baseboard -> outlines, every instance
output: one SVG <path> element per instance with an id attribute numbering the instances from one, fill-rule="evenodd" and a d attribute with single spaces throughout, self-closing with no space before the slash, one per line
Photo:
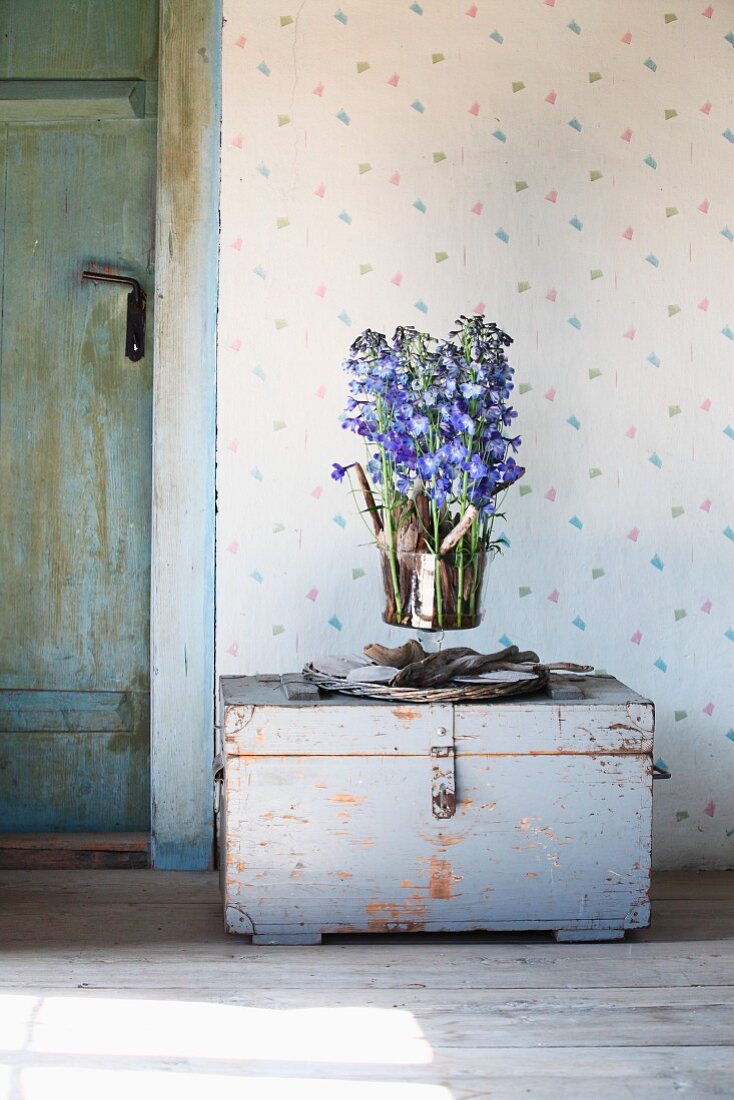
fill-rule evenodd
<path id="1" fill-rule="evenodd" d="M 68 869 L 138 869 L 150 867 L 150 838 L 148 833 L 110 833 L 0 833 L 0 869 L 35 869 L 39 870 Z"/>

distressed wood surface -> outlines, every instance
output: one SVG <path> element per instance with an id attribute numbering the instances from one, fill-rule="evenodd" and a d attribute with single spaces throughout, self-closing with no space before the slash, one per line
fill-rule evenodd
<path id="1" fill-rule="evenodd" d="M 213 812 L 210 769 L 213 746 L 214 678 L 214 511 L 219 112 L 221 1 L 161 0 L 160 40 L 156 316 L 155 335 L 157 367 L 154 391 L 154 439 L 152 588 L 152 858 L 158 868 L 199 869 L 211 866 L 213 850 Z"/>
<path id="2" fill-rule="evenodd" d="M 296 710 L 285 710 L 277 704 L 265 707 L 242 705 L 225 707 L 222 725 L 224 750 L 228 756 L 394 756 L 427 755 L 437 729 L 453 726 L 453 712 L 450 704 L 399 705 L 378 703 L 365 706 L 330 707 L 325 713 L 316 697 Z"/>
<path id="3" fill-rule="evenodd" d="M 4 612 L 0 624 L 0 828 L 20 830 L 146 828 L 149 820 L 148 727 L 146 694 L 148 677 L 152 356 L 134 365 L 124 358 L 125 295 L 81 284 L 81 270 L 99 262 L 137 276 L 149 292 L 152 288 L 152 233 L 155 163 L 155 120 L 135 117 L 100 121 L 98 110 L 84 121 L 44 122 L 44 88 L 74 87 L 95 94 L 107 81 L 76 81 L 79 42 L 71 44 L 71 24 L 56 41 L 57 56 L 50 85 L 40 63 L 38 22 L 29 25 L 25 6 L 8 3 L 0 16 L 12 33 L 9 53 L 3 55 L 3 94 L 23 98 L 26 121 L 8 124 L 4 161 L 5 227 L 0 444 L 0 596 Z M 123 53 L 131 35 L 121 11 L 103 31 Z M 73 12 L 88 30 L 94 20 L 94 4 L 78 3 Z"/>
<path id="4" fill-rule="evenodd" d="M 2 0 L 0 7 L 0 40 L 4 44 L 0 54 L 0 79 L 108 79 L 136 77 L 155 81 L 157 67 L 158 26 L 157 7 L 148 0 L 126 0 L 122 10 L 119 0 Z"/>
<path id="5" fill-rule="evenodd" d="M 491 703 L 491 710 L 479 703 L 457 706 L 453 712 L 450 704 L 405 704 L 368 702 L 362 707 L 334 705 L 324 712 L 317 697 L 303 704 L 297 712 L 285 712 L 277 705 L 256 708 L 245 704 L 227 707 L 223 730 L 223 745 L 229 755 L 262 756 L 425 755 L 437 727 L 453 725 L 457 747 L 463 754 L 501 755 L 516 754 L 650 753 L 652 746 L 651 705 L 633 704 L 623 707 L 583 701 L 555 703 L 553 707 L 535 708 L 533 704 Z"/>
<path id="6" fill-rule="evenodd" d="M 147 725 L 149 705 L 148 692 L 81 691 L 77 692 L 53 691 L 27 691 L 7 690 L 0 692 L 0 733 L 69 731 L 84 732 L 129 732 Z"/>
<path id="7" fill-rule="evenodd" d="M 587 686 L 584 701 L 555 704 L 394 705 L 385 703 L 280 705 L 272 700 L 270 685 L 222 687 L 224 783 L 220 798 L 222 883 L 226 925 L 229 931 L 271 937 L 399 930 L 559 929 L 565 938 L 577 931 L 584 939 L 613 938 L 630 928 L 647 926 L 652 797 L 652 705 L 630 699 L 626 688 L 601 682 Z M 445 757 L 443 765 L 455 770 L 456 814 L 438 817 L 432 804 L 433 746 L 455 743 L 457 760 Z M 254 703 L 265 694 L 268 705 Z"/>
<path id="8" fill-rule="evenodd" d="M 554 701 L 553 709 L 538 707 L 529 701 L 516 709 L 500 703 L 487 708 L 458 704 L 455 710 L 455 734 L 457 745 L 462 752 L 483 751 L 502 753 L 581 753 L 610 752 L 651 753 L 654 719 L 653 703 L 647 702 L 617 703 L 605 701 L 603 696 L 595 698 L 587 692 L 582 700 Z"/>
<path id="9" fill-rule="evenodd" d="M 149 852 L 149 834 L 145 832 L 135 833 L 109 832 L 105 833 L 27 833 L 0 834 L 0 869 L 44 869 L 123 868 L 144 868 L 148 866 Z"/>
<path id="10" fill-rule="evenodd" d="M 0 220 L 0 303 L 4 294 L 5 264 L 5 241 L 6 231 L 4 214 L 7 194 L 7 172 L 2 172 L 0 179 L 0 208 L 3 212 L 3 216 Z M 5 166 L 7 162 L 8 138 L 8 125 L 0 125 L 0 165 Z M 2 362 L 2 344 L 3 336 L 2 326 L 0 322 L 0 369 Z"/>
<path id="11" fill-rule="evenodd" d="M 147 830 L 149 821 L 149 779 L 148 775 L 149 729 L 147 723 L 132 731 L 115 733 L 80 731 L 0 733 L 0 830 L 21 832 L 118 830 L 125 831 Z"/>
<path id="12" fill-rule="evenodd" d="M 559 702 L 540 696 L 525 700 L 519 698 L 485 704 L 402 704 L 370 700 L 330 693 L 306 701 L 288 699 L 278 680 L 262 677 L 224 678 L 221 683 L 222 742 L 229 755 L 339 755 L 353 753 L 361 755 L 424 755 L 429 749 L 435 729 L 453 723 L 457 748 L 463 753 L 501 754 L 508 753 L 617 752 L 650 753 L 654 720 L 654 705 L 610 678 L 594 677 L 583 683 L 582 699 Z"/>
<path id="13" fill-rule="evenodd" d="M 0 848 L 6 851 L 10 849 L 25 850 L 43 850 L 55 848 L 60 851 L 70 850 L 106 851 L 110 850 L 125 851 L 145 851 L 149 843 L 147 834 L 141 833 L 107 832 L 109 833 L 70 833 L 0 834 Z"/>
<path id="14" fill-rule="evenodd" d="M 0 498 L 0 596 L 4 609 L 0 630 L 0 688 L 72 690 L 146 690 L 148 677 L 149 524 L 152 357 L 133 364 L 124 357 L 125 295 L 118 290 L 81 283 L 81 269 L 96 261 L 133 272 L 152 285 L 149 271 L 154 177 L 155 122 L 142 120 L 8 126 L 6 232 L 2 370 L 3 402 L 0 429 L 0 477 L 5 490 Z"/>
<path id="15" fill-rule="evenodd" d="M 632 934 L 625 944 L 566 946 L 551 944 L 546 936 L 426 935 L 333 938 L 318 950 L 256 947 L 223 933 L 216 875 L 131 872 L 0 872 L 2 1062 L 29 1100 L 46 1100 L 62 1090 L 86 1100 L 105 1094 L 121 1079 L 145 1099 L 173 1094 L 195 1100 L 216 1094 L 237 1100 L 246 1092 L 259 1100 L 344 1100 L 482 1100 L 486 1097 L 588 1100 L 669 1100 L 669 1096 L 730 1097 L 734 1068 L 734 875 L 656 875 L 652 895 L 661 898 L 652 929 Z M 44 1073 L 53 1092 L 40 1091 Z"/>
<path id="16" fill-rule="evenodd" d="M 612 921 L 620 928 L 646 925 L 651 798 L 646 758 L 632 755 L 609 757 L 588 755 L 572 758 L 460 757 L 457 762 L 457 816 L 438 820 L 431 813 L 431 763 L 423 758 L 254 758 L 241 770 L 229 758 L 224 800 L 227 824 L 225 901 L 246 914 L 258 932 L 301 928 L 305 931 L 366 931 L 455 928 L 564 927 L 569 920 L 578 929 Z"/>
<path id="17" fill-rule="evenodd" d="M 673 1027 L 687 1034 L 687 1045 L 717 1047 L 725 1034 L 734 1030 L 734 989 L 730 986 L 710 986 L 703 990 L 674 987 L 582 991 L 557 989 L 512 997 L 504 990 L 479 989 L 457 992 L 443 991 L 440 1000 L 431 988 L 412 988 L 403 992 L 376 990 L 366 994 L 339 987 L 316 992 L 309 1003 L 325 1017 L 340 1010 L 357 1023 L 360 1008 L 410 1008 L 421 1020 L 421 1028 L 410 1028 L 414 1056 L 425 1041 L 449 1047 L 491 1048 L 556 1047 L 573 1026 L 575 1047 L 653 1047 L 662 1043 Z M 169 1047 L 172 1053 L 210 1059 L 225 1058 L 232 1050 L 235 1027 L 240 1026 L 238 1057 L 277 1059 L 278 1035 L 263 1036 L 259 1027 L 252 1029 L 260 1011 L 302 1012 L 304 997 L 300 990 L 271 989 L 254 995 L 255 1006 L 248 1006 L 241 994 L 201 1012 L 202 1019 L 223 1023 L 222 1029 L 195 1027 L 193 1018 L 174 1003 L 169 1010 L 178 1032 Z M 36 1047 L 46 1047 L 48 1031 L 65 1038 L 65 1049 L 81 1054 L 95 1029 L 94 1013 L 106 1010 L 100 1000 L 79 1001 L 73 1008 L 68 1004 L 40 1006 L 32 995 L 19 1001 L 17 1019 L 21 1026 L 33 1023 Z M 148 1051 L 156 1040 L 148 1035 L 149 1019 L 135 1003 L 118 1005 L 120 1035 L 104 1037 L 104 1049 L 114 1056 L 132 1044 Z M 380 1037 L 353 1031 L 345 1047 L 355 1060 L 369 1061 L 371 1045 Z M 315 1061 L 334 1046 L 331 1036 L 308 1036 Z M 405 1023 L 396 1015 L 395 1024 Z"/>
<path id="18" fill-rule="evenodd" d="M 277 705 L 286 706 L 301 706 L 303 702 L 287 700 L 281 689 L 281 675 L 263 674 L 255 676 L 227 676 L 220 679 L 220 702 L 228 707 L 246 703 L 259 706 Z M 585 698 L 608 704 L 650 704 L 648 700 L 609 675 L 591 675 L 580 677 L 563 677 L 564 682 L 571 682 L 580 689 Z M 321 693 L 319 702 L 321 707 L 342 706 L 384 706 L 384 702 L 336 693 Z M 547 695 L 541 693 L 532 697 L 533 706 L 552 707 L 556 705 Z M 519 695 L 502 701 L 503 706 L 524 706 L 529 701 Z"/>
<path id="19" fill-rule="evenodd" d="M 140 118 L 145 116 L 146 82 L 129 80 L 111 81 L 81 80 L 77 81 L 31 80 L 0 80 L 0 121 L 19 121 L 23 122 L 56 121 L 77 118 L 93 119 L 110 118 Z"/>

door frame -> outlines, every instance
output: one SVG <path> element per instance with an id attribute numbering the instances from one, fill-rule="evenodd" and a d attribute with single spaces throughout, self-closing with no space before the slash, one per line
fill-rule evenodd
<path id="1" fill-rule="evenodd" d="M 160 0 L 157 167 L 151 578 L 151 860 L 154 868 L 178 870 L 203 870 L 212 866 L 214 827 L 212 769 L 214 710 L 216 356 L 222 0 Z"/>

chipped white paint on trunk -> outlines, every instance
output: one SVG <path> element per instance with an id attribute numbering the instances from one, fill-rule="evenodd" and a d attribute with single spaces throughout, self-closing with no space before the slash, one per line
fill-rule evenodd
<path id="1" fill-rule="evenodd" d="M 333 696 L 314 702 L 289 702 L 271 678 L 224 678 L 222 682 L 221 744 L 223 772 L 220 812 L 221 877 L 227 930 L 253 934 L 257 942 L 317 942 L 322 933 L 484 929 L 552 929 L 563 939 L 611 939 L 649 923 L 653 705 L 613 680 L 596 676 L 583 684 L 585 699 L 559 704 L 543 698 L 486 704 L 405 706 Z M 433 747 L 455 744 L 456 815 L 437 817 L 432 804 Z"/>

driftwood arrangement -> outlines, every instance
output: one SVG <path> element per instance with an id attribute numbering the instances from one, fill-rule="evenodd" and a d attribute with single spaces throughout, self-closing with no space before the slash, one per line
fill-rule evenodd
<path id="1" fill-rule="evenodd" d="M 445 508 L 440 509 L 432 520 L 431 507 L 421 480 L 417 478 L 409 496 L 387 514 L 376 502 L 364 470 L 358 462 L 352 465 L 364 502 L 364 512 L 369 518 L 380 554 L 383 585 L 386 597 L 386 605 L 383 620 L 392 625 L 412 626 L 421 629 L 470 629 L 478 626 L 481 618 L 481 595 L 486 566 L 494 552 L 484 550 L 475 527 L 479 514 L 475 506 L 469 505 L 458 520 Z M 498 483 L 490 495 L 495 496 L 507 488 L 506 484 Z"/>
<path id="2" fill-rule="evenodd" d="M 486 565 L 491 555 L 477 550 L 469 560 L 460 563 L 451 547 L 444 556 L 436 556 L 429 552 L 411 552 L 399 549 L 394 556 L 400 602 L 398 610 L 392 578 L 392 567 L 388 552 L 380 549 L 380 560 L 386 604 L 382 620 L 389 624 L 431 630 L 440 625 L 440 630 L 469 629 L 479 626 L 481 619 L 481 595 Z M 438 615 L 439 598 L 441 611 Z"/>
<path id="3" fill-rule="evenodd" d="M 422 483 L 417 479 L 408 507 L 395 509 L 391 517 L 392 529 L 395 533 L 395 544 L 397 552 L 413 552 L 424 553 L 428 551 L 426 536 L 432 537 L 429 502 L 423 491 Z M 448 512 L 441 517 L 439 536 L 439 552 L 442 557 L 450 552 L 469 531 L 478 515 L 477 509 L 470 504 L 461 518 L 455 524 Z M 370 520 L 377 544 L 383 551 L 388 549 L 382 510 L 376 503 L 365 472 L 360 463 L 354 462 L 352 466 L 365 503 L 365 512 Z M 509 485 L 499 482 L 489 495 L 495 496 L 507 489 Z"/>
<path id="4" fill-rule="evenodd" d="M 459 676 L 476 676 L 491 672 L 532 672 L 540 662 L 539 656 L 533 651 L 520 651 L 517 646 L 508 647 L 494 654 L 483 655 L 468 647 L 457 647 L 426 655 L 419 643 L 414 643 L 423 656 L 418 656 L 415 649 L 411 655 L 411 660 L 402 665 L 392 681 L 393 686 L 427 687 L 444 686 Z M 405 647 L 398 650 L 385 650 L 376 663 L 399 667 L 389 660 L 389 656 L 399 654 Z M 367 646 L 364 651 L 369 657 L 375 650 L 375 646 Z"/>
<path id="5" fill-rule="evenodd" d="M 593 667 L 562 662 L 541 663 L 537 653 L 512 646 L 493 654 L 481 654 L 467 647 L 457 647 L 430 654 L 426 653 L 418 641 L 413 640 L 392 650 L 376 643 L 364 647 L 367 663 L 341 661 L 338 669 L 326 663 L 315 662 L 306 666 L 304 672 L 307 678 L 325 689 L 378 698 L 415 702 L 476 700 L 536 692 L 548 686 L 551 671 L 590 672 Z"/>

